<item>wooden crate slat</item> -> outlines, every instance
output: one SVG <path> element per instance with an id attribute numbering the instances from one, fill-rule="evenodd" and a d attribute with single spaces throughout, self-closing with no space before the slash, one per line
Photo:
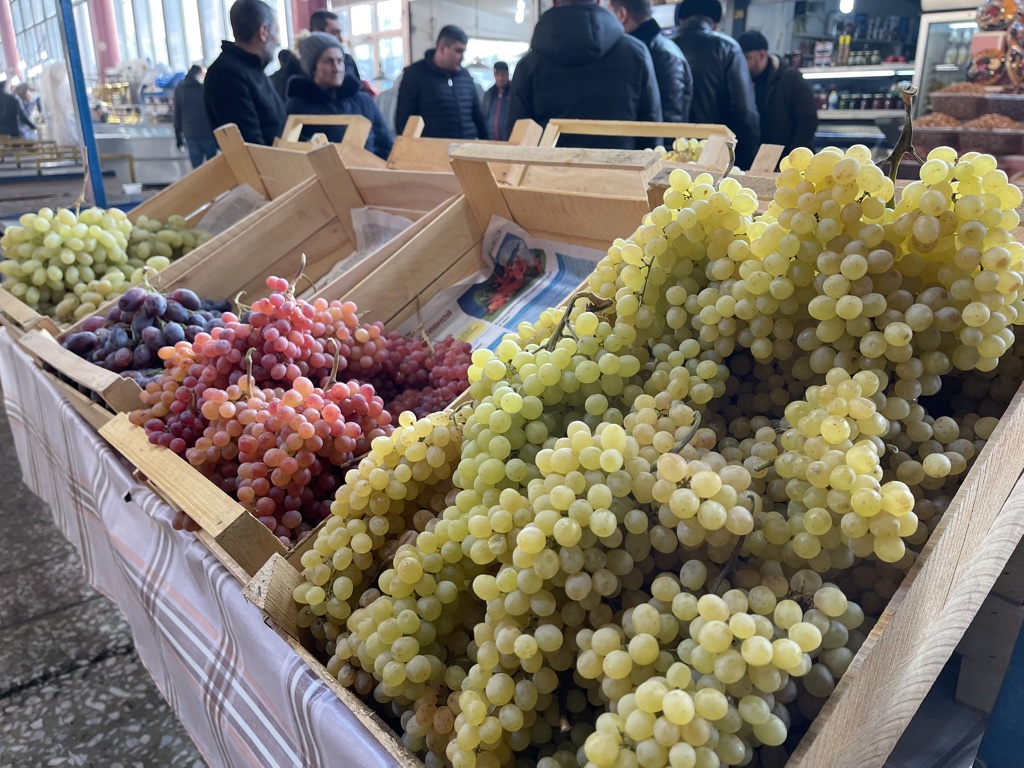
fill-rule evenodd
<path id="1" fill-rule="evenodd" d="M 483 260 L 481 245 L 477 243 L 453 263 L 436 279 L 421 289 L 414 299 L 399 310 L 393 312 L 387 323 L 394 327 L 398 327 L 417 314 L 417 307 L 422 307 L 439 293 L 449 287 L 478 273 L 486 266 Z"/>
<path id="2" fill-rule="evenodd" d="M 254 145 L 249 145 L 248 149 L 271 199 L 276 199 L 302 182 L 313 177 L 314 172 L 307 153 L 290 151 L 279 148 Z"/>
<path id="3" fill-rule="evenodd" d="M 100 430 L 100 435 L 143 473 L 173 505 L 181 509 L 213 537 L 247 574 L 255 574 L 274 553 L 283 554 L 285 550 L 279 539 L 236 501 L 227 495 L 180 457 L 163 447 L 151 444 L 142 428 L 131 424 L 126 414 L 119 414 Z"/>
<path id="4" fill-rule="evenodd" d="M 124 413 L 139 408 L 141 390 L 136 382 L 88 362 L 77 355 L 65 349 L 47 331 L 33 330 L 26 333 L 19 341 L 20 345 L 38 359 L 43 361 L 77 383 L 97 393 L 116 411 Z"/>
<path id="5" fill-rule="evenodd" d="M 237 127 L 233 125 L 227 125 L 215 130 L 214 134 L 221 151 L 239 184 L 247 184 L 257 191 L 264 198 L 269 197 L 257 168 Z"/>
<path id="6" fill-rule="evenodd" d="M 58 335 L 60 330 L 52 318 L 40 314 L 5 289 L 0 286 L 0 313 L 7 318 L 21 330 L 29 330 L 33 328 L 43 329 L 54 335 Z"/>
<path id="7" fill-rule="evenodd" d="M 541 145 L 554 147 L 560 134 L 626 137 L 664 138 L 689 138 L 706 139 L 713 135 L 723 135 L 736 141 L 735 135 L 726 125 L 714 124 L 621 121 L 558 118 L 550 120 Z"/>
<path id="8" fill-rule="evenodd" d="M 182 179 L 166 188 L 132 210 L 128 217 L 133 221 L 144 215 L 164 222 L 172 215 L 181 215 L 187 217 L 207 207 L 209 203 L 238 185 L 238 181 L 224 156 L 219 154 L 190 173 Z"/>
<path id="9" fill-rule="evenodd" d="M 407 208 L 411 206 L 425 210 L 430 210 L 460 194 L 462 190 L 452 172 L 418 172 L 395 170 L 381 170 L 349 167 L 349 173 L 365 204 L 371 206 Z"/>
<path id="10" fill-rule="evenodd" d="M 504 190 L 503 196 L 514 220 L 528 232 L 540 231 L 584 234 L 589 239 L 603 242 L 605 250 L 616 237 L 629 236 L 650 209 L 646 199 L 612 198 L 605 197 L 587 198 L 578 195 L 555 192 L 511 188 Z"/>

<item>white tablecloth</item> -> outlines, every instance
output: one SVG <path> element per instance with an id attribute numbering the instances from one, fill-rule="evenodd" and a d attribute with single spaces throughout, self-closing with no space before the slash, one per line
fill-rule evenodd
<path id="1" fill-rule="evenodd" d="M 240 584 L 193 535 L 171 529 L 172 509 L 133 478 L 127 466 L 76 413 L 5 331 L 0 330 L 0 377 L 25 483 L 51 507 L 58 528 L 79 549 L 88 583 L 118 604 L 130 625 L 140 657 L 210 766 L 350 766 L 364 768 L 397 765 L 365 728 L 272 629 L 265 625 L 260 611 L 243 599 Z"/>

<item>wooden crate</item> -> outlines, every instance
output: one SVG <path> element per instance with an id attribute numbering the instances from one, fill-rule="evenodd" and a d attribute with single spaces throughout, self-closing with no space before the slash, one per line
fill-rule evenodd
<path id="1" fill-rule="evenodd" d="M 533 236 L 604 249 L 617 237 L 630 233 L 649 210 L 648 185 L 661 166 L 655 153 L 636 151 L 562 149 L 464 145 L 453 150 L 450 161 L 464 193 L 387 261 L 359 282 L 362 273 L 353 272 L 330 284 L 316 295 L 329 299 L 351 297 L 368 315 L 390 326 L 401 324 L 443 289 L 473 275 L 483 267 L 483 237 L 493 215 L 513 221 Z M 503 170 L 510 181 L 498 180 Z"/>

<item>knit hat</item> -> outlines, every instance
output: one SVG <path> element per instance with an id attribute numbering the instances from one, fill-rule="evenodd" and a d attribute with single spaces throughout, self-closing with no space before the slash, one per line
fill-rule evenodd
<path id="1" fill-rule="evenodd" d="M 767 51 L 769 46 L 766 37 L 760 32 L 755 30 L 746 32 L 740 35 L 737 39 L 742 51 L 746 53 L 754 51 Z"/>
<path id="2" fill-rule="evenodd" d="M 723 10 L 719 0 L 683 0 L 677 6 L 675 14 L 677 22 L 696 16 L 700 16 L 709 18 L 716 24 L 721 22 Z"/>
<path id="3" fill-rule="evenodd" d="M 313 32 L 300 44 L 300 56 L 302 67 L 309 76 L 313 77 L 318 62 L 323 54 L 331 48 L 343 49 L 340 43 L 335 37 L 322 32 Z"/>

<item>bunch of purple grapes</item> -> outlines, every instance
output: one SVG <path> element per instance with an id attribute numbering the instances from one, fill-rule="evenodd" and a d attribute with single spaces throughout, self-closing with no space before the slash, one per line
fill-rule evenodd
<path id="1" fill-rule="evenodd" d="M 228 302 L 203 300 L 189 289 L 178 289 L 166 295 L 137 286 L 131 288 L 120 297 L 117 304 L 105 315 L 96 315 L 84 321 L 79 331 L 65 335 L 60 342 L 66 349 L 95 364 L 135 380 L 143 387 L 163 372 L 163 363 L 156 354 L 163 346 L 172 346 L 182 340 L 193 341 L 198 334 L 223 326 L 222 314 L 231 308 Z"/>

